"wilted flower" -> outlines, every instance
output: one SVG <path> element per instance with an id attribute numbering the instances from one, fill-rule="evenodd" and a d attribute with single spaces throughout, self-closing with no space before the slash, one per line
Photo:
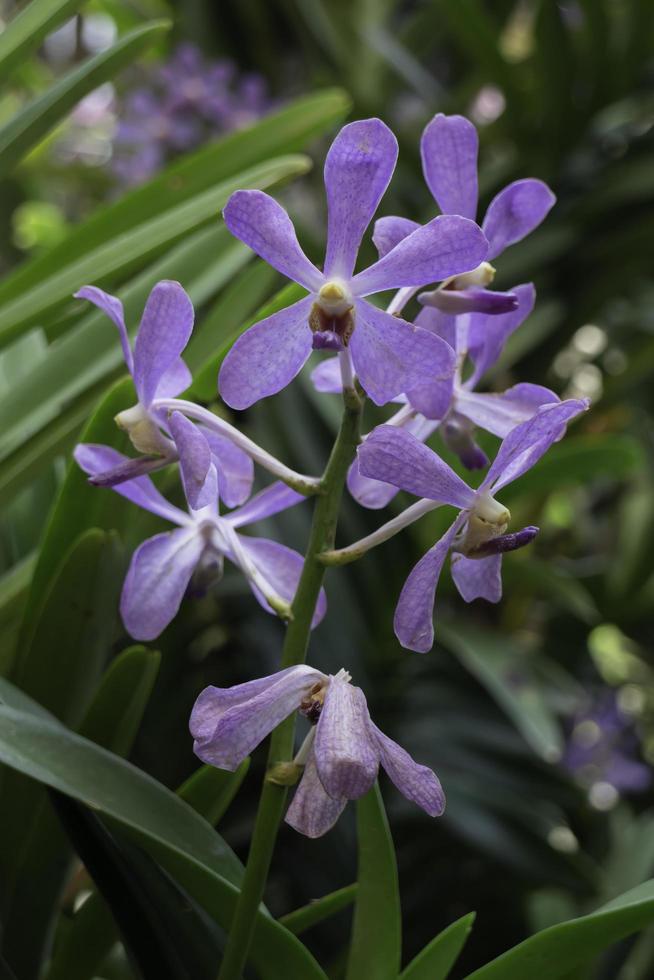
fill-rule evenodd
<path id="1" fill-rule="evenodd" d="M 313 838 L 321 836 L 333 826 L 349 800 L 360 798 L 372 788 L 381 765 L 402 794 L 434 817 L 444 811 L 445 798 L 438 779 L 432 770 L 415 762 L 404 749 L 381 732 L 371 720 L 363 690 L 352 685 L 349 673 L 342 669 L 335 675 L 327 675 L 302 664 L 257 680 L 226 689 L 208 687 L 197 698 L 190 721 L 195 753 L 206 763 L 232 771 L 282 721 L 297 709 L 314 725 L 294 762 L 297 775 L 303 773 L 285 820 L 301 833 Z"/>
<path id="2" fill-rule="evenodd" d="M 182 510 L 163 498 L 148 476 L 143 475 L 112 487 L 116 492 L 141 507 L 178 526 L 177 530 L 160 534 L 146 540 L 134 552 L 123 588 L 120 607 L 125 628 L 137 640 L 151 640 L 157 637 L 176 615 L 186 591 L 203 592 L 222 578 L 224 557 L 234 563 L 244 574 L 255 596 L 264 609 L 288 617 L 303 565 L 302 555 L 274 541 L 239 535 L 238 529 L 289 508 L 305 498 L 282 484 L 273 484 L 253 497 L 248 503 L 224 516 L 219 516 L 216 467 L 210 462 L 202 496 L 207 502 L 199 509 Z M 88 444 L 77 445 L 74 455 L 79 467 L 93 475 L 124 464 L 127 458 L 110 447 Z M 191 427 L 180 428 L 179 444 L 183 462 L 182 475 L 187 498 L 195 473 L 196 432 L 191 424 L 178 413 L 177 422 Z M 313 627 L 321 620 L 326 610 L 325 596 L 322 591 L 313 619 Z"/>
<path id="3" fill-rule="evenodd" d="M 396 610 L 394 624 L 396 635 L 403 646 L 423 653 L 433 645 L 433 606 L 439 575 L 448 551 L 453 551 L 451 570 L 456 587 L 466 603 L 480 597 L 496 603 L 502 597 L 501 562 L 503 553 L 521 548 L 533 540 L 539 528 L 527 527 L 515 533 L 506 533 L 510 520 L 509 510 L 494 499 L 497 492 L 530 469 L 564 432 L 566 423 L 588 407 L 587 400 L 572 400 L 546 405 L 531 419 L 515 427 L 504 440 L 494 461 L 479 488 L 474 491 L 435 453 L 407 431 L 386 425 L 377 427 L 358 448 L 359 468 L 363 475 L 392 484 L 417 496 L 459 508 L 459 512 L 450 528 L 416 565 L 405 582 Z"/>
<path id="4" fill-rule="evenodd" d="M 301 249 L 289 216 L 271 197 L 259 190 L 236 191 L 223 212 L 228 229 L 280 272 L 302 285 L 311 295 L 254 325 L 238 339 L 223 363 L 219 379 L 220 394 L 231 407 L 242 409 L 282 389 L 296 376 L 313 349 L 338 349 L 345 378 L 351 383 L 352 365 L 364 389 L 376 404 L 383 404 L 419 383 L 452 373 L 452 352 L 439 337 L 377 308 L 365 298 L 380 291 L 435 282 L 476 267 L 486 254 L 487 245 L 479 228 L 471 220 L 453 215 L 442 216 L 415 231 L 370 268 L 353 275 L 359 245 L 394 171 L 398 145 L 392 132 L 380 119 L 367 119 L 344 126 L 333 143 L 325 161 L 325 181 L 328 203 L 328 233 L 324 273 L 312 264 Z"/>
<path id="5" fill-rule="evenodd" d="M 157 398 L 174 398 L 191 384 L 191 375 L 181 356 L 191 335 L 195 313 L 190 298 L 178 282 L 164 280 L 155 285 L 148 297 L 132 351 L 120 299 L 94 286 L 84 286 L 74 296 L 91 302 L 108 315 L 118 328 L 126 366 L 132 376 L 138 399 L 137 404 L 115 416 L 118 426 L 127 432 L 134 447 L 144 455 L 134 458 L 122 457 L 121 463 L 109 466 L 105 471 L 94 470 L 90 482 L 100 486 L 113 486 L 135 477 L 161 468 L 180 458 L 177 440 L 179 431 L 193 425 L 181 416 L 171 424 L 167 412 L 157 408 L 154 403 Z M 201 496 L 212 457 L 216 466 L 220 496 L 228 506 L 236 506 L 244 502 L 250 494 L 254 475 L 251 458 L 228 439 L 203 427 L 196 427 L 197 437 L 192 443 L 192 457 L 195 461 L 195 479 L 188 482 L 189 503 L 196 509 L 204 504 Z M 204 479 L 198 482 L 198 455 L 205 460 Z M 210 497 L 211 487 L 207 485 L 205 493 Z"/>

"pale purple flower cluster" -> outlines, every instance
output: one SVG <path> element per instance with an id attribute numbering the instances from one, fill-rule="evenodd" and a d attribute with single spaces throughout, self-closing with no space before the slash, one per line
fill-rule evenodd
<path id="1" fill-rule="evenodd" d="M 115 136 L 112 169 L 123 185 L 132 186 L 145 181 L 177 154 L 196 148 L 207 140 L 242 127 L 256 120 L 270 110 L 272 104 L 264 78 L 254 74 L 239 74 L 234 63 L 227 59 L 207 60 L 195 45 L 185 42 L 177 47 L 168 61 L 152 70 L 139 86 L 131 88 L 118 112 L 119 121 Z"/>
<path id="2" fill-rule="evenodd" d="M 334 350 L 336 357 L 320 362 L 311 375 L 318 390 L 368 396 L 376 405 L 401 404 L 393 417 L 363 438 L 347 480 L 352 495 L 367 507 L 383 508 L 400 488 L 421 499 L 361 542 L 319 556 L 327 564 L 358 557 L 438 505 L 457 509 L 451 526 L 418 563 L 405 582 L 395 613 L 395 632 L 403 647 L 423 652 L 432 647 L 434 594 L 445 559 L 450 553 L 452 577 L 464 601 L 501 599 L 501 555 L 530 544 L 539 528 L 509 531 L 510 513 L 495 495 L 533 466 L 588 404 L 583 400 L 560 400 L 554 391 L 521 383 L 498 395 L 476 390 L 488 370 L 496 363 L 509 336 L 527 319 L 536 298 L 531 283 L 501 293 L 489 289 L 495 271 L 488 261 L 535 229 L 555 201 L 542 181 L 521 180 L 509 185 L 492 200 L 480 228 L 477 224 L 477 135 L 463 117 L 437 115 L 422 135 L 424 177 L 443 213 L 422 226 L 396 216 L 377 220 L 373 235 L 380 258 L 365 270 L 354 271 L 359 248 L 394 171 L 398 152 L 395 137 L 379 118 L 356 121 L 342 128 L 328 152 L 324 172 L 328 211 L 326 260 L 321 271 L 302 251 L 289 216 L 273 198 L 258 190 L 239 190 L 229 199 L 223 216 L 230 231 L 307 292 L 307 296 L 243 332 L 221 364 L 219 391 L 228 406 L 242 410 L 288 386 L 314 351 Z M 133 555 L 120 602 L 125 628 L 137 639 L 152 640 L 171 622 L 185 596 L 211 589 L 221 577 L 225 557 L 239 568 L 263 608 L 289 620 L 304 561 L 299 554 L 276 542 L 240 534 L 242 527 L 296 505 L 306 494 L 326 492 L 320 480 L 289 469 L 220 416 L 179 397 L 192 379 L 182 357 L 195 319 L 191 302 L 179 283 L 163 281 L 150 293 L 132 349 L 119 299 L 88 285 L 75 294 L 97 305 L 115 322 L 138 401 L 115 418 L 140 455 L 129 458 L 106 446 L 79 445 L 74 456 L 93 484 L 110 488 L 177 527 L 142 542 Z M 363 694 L 344 669 L 332 677 L 307 666 L 299 666 L 228 689 L 208 688 L 199 696 L 190 721 L 197 755 L 207 763 L 232 770 L 284 719 L 298 709 L 313 725 L 297 756 L 268 777 L 291 785 L 302 775 L 286 820 L 307 836 L 320 836 L 332 826 L 347 803 L 371 789 L 381 764 L 402 793 L 434 817 L 442 812 L 445 800 L 437 777 L 384 735 L 371 721 Z M 435 430 L 468 469 L 489 468 L 474 490 L 424 442 Z M 165 500 L 148 474 L 177 462 L 187 504 L 185 511 Z M 492 465 L 475 439 L 475 426 L 503 439 Z M 253 461 L 268 469 L 279 480 L 251 498 Z M 401 316 L 407 303 L 417 295 L 421 308 L 413 323 Z M 385 311 L 369 298 L 390 289 L 398 291 Z M 315 628 L 326 611 L 322 590 L 311 623 Z M 218 500 L 233 509 L 223 516 Z"/>

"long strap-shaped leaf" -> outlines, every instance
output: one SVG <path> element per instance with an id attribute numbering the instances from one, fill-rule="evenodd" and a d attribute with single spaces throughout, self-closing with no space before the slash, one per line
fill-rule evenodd
<path id="1" fill-rule="evenodd" d="M 138 28 L 125 35 L 113 46 L 87 61 L 59 80 L 43 94 L 17 113 L 13 118 L 0 129 L 0 177 L 4 177 L 20 159 L 26 155 L 83 97 L 95 88 L 114 77 L 122 67 L 132 62 L 139 53 L 161 36 L 168 26 L 167 21 L 158 21 Z"/>
<path id="2" fill-rule="evenodd" d="M 74 13 L 82 4 L 83 0 L 35 0 L 25 6 L 4 30 L 0 36 L 0 81 L 4 80 L 11 72 L 31 51 L 36 49 L 44 38 Z"/>
<path id="3" fill-rule="evenodd" d="M 401 974 L 401 980 L 446 980 L 464 945 L 471 931 L 475 916 L 474 911 L 462 917 L 451 924 L 435 937 L 411 962 Z"/>

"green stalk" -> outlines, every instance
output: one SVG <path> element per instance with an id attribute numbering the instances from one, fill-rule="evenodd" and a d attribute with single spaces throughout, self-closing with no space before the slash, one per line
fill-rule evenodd
<path id="1" fill-rule="evenodd" d="M 281 657 L 280 670 L 303 663 L 306 655 L 313 616 L 326 569 L 318 555 L 333 548 L 341 498 L 347 472 L 358 445 L 362 401 L 353 389 L 344 389 L 344 410 L 340 428 L 321 482 L 321 490 L 316 501 L 311 530 L 303 567 L 292 609 L 292 618 L 288 625 Z M 246 867 L 239 898 L 230 930 L 218 980 L 240 980 L 252 940 L 256 914 L 262 899 L 279 826 L 283 815 L 288 787 L 284 787 L 265 778 L 262 790 Z M 268 759 L 268 771 L 281 762 L 289 761 L 294 753 L 295 713 L 277 727 L 271 735 Z"/>

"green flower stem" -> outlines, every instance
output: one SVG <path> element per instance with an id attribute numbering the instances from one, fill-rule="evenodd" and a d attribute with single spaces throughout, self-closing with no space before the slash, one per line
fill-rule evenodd
<path id="1" fill-rule="evenodd" d="M 348 468 L 354 456 L 359 440 L 362 400 L 352 388 L 343 392 L 344 410 L 340 428 L 321 482 L 321 489 L 316 501 L 311 531 L 299 584 L 292 606 L 292 618 L 288 624 L 279 669 L 283 669 L 305 662 L 312 620 L 326 569 L 318 557 L 322 552 L 333 548 L 343 488 Z M 256 914 L 262 899 L 278 830 L 284 811 L 287 789 L 267 778 L 264 782 L 241 890 L 231 927 L 218 980 L 239 980 L 247 958 L 253 935 Z M 294 745 L 295 719 L 294 713 L 278 726 L 271 735 L 267 769 L 292 758 Z"/>

